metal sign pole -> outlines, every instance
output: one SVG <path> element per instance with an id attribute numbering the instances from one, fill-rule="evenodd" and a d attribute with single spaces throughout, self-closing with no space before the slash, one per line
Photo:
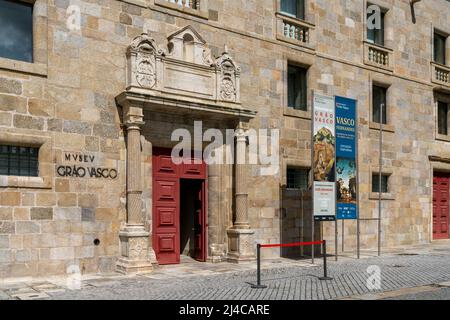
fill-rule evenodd
<path id="1" fill-rule="evenodd" d="M 312 237 L 311 241 L 314 242 L 315 232 L 314 233 L 315 225 L 314 214 L 313 212 L 312 219 Z M 315 250 L 314 244 L 312 244 L 311 250 L 312 264 L 314 264 L 314 260 Z"/>
<path id="2" fill-rule="evenodd" d="M 312 89 L 311 100 L 312 113 L 311 126 L 311 168 L 310 172 L 311 178 L 311 196 L 312 206 L 311 219 L 312 217 L 311 226 L 311 240 L 313 243 L 314 239 L 314 209 L 315 211 L 314 204 L 314 150 L 314 123 L 313 118 L 315 110 L 314 97 L 315 93 Z M 314 245 L 311 245 L 311 261 L 313 265 L 314 263 Z"/>
<path id="3" fill-rule="evenodd" d="M 303 242 L 304 242 L 304 192 L 306 191 L 302 190 L 301 191 L 301 219 L 302 223 L 301 228 L 301 232 L 300 241 Z M 304 251 L 303 246 L 300 246 L 300 254 L 302 258 L 304 255 Z"/>
<path id="4" fill-rule="evenodd" d="M 359 150 L 358 146 L 359 138 L 359 131 L 358 110 L 358 102 L 356 101 L 355 119 L 356 121 L 355 127 L 356 133 L 355 131 L 356 147 L 355 145 L 356 150 L 355 154 L 356 154 L 355 158 L 356 162 L 356 187 L 357 219 L 356 223 L 357 225 L 357 259 L 360 259 L 360 216 L 359 195 Z"/>
<path id="5" fill-rule="evenodd" d="M 383 110 L 385 106 L 384 104 L 381 104 L 380 109 L 380 120 L 379 141 L 379 187 L 378 208 L 378 256 L 382 255 L 381 254 L 381 217 L 382 213 L 381 209 L 382 193 L 382 152 L 383 130 Z"/>
<path id="6" fill-rule="evenodd" d="M 344 223 L 345 219 L 342 219 L 341 221 L 342 231 L 341 229 L 342 237 L 342 253 L 343 253 L 345 249 L 344 246 L 345 245 L 344 238 L 345 240 L 344 234 L 345 230 L 344 232 L 345 228 Z"/>
<path id="7" fill-rule="evenodd" d="M 338 261 L 338 220 L 336 215 L 335 222 L 335 261 Z"/>

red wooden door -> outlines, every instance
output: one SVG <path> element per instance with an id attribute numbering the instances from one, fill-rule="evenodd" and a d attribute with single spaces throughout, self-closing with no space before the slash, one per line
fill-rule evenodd
<path id="1" fill-rule="evenodd" d="M 170 155 L 159 155 L 154 157 L 153 162 L 153 223 L 152 238 L 153 246 L 157 259 L 160 264 L 176 264 L 180 262 L 180 238 L 180 224 L 179 211 L 180 203 L 180 182 L 178 178 L 177 167 L 172 161 Z"/>
<path id="2" fill-rule="evenodd" d="M 205 197 L 205 181 L 203 181 L 199 184 L 199 188 L 196 191 L 194 225 L 194 258 L 199 261 L 206 261 L 206 236 L 205 232 L 206 228 L 206 217 L 204 213 L 206 208 Z"/>
<path id="3" fill-rule="evenodd" d="M 157 260 L 161 264 L 176 264 L 180 263 L 180 178 L 199 180 L 199 188 L 192 190 L 196 196 L 194 218 L 195 237 L 194 246 L 194 258 L 200 261 L 206 261 L 206 212 L 207 208 L 206 197 L 206 167 L 205 163 L 197 164 L 178 164 L 173 163 L 171 158 L 170 149 L 165 149 L 155 148 L 153 152 L 153 187 L 153 211 L 152 234 L 152 241 Z"/>
<path id="4" fill-rule="evenodd" d="M 435 173 L 433 180 L 433 239 L 448 239 L 449 237 L 449 175 L 439 173 Z"/>

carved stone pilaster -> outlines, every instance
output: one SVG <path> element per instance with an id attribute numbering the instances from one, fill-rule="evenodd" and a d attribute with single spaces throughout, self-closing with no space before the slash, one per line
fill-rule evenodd
<path id="1" fill-rule="evenodd" d="M 247 139 L 245 131 L 243 128 L 239 128 L 236 133 L 236 153 L 235 176 L 235 195 L 236 217 L 234 224 L 234 229 L 249 229 L 248 214 L 248 205 L 247 170 L 246 155 L 247 143 Z"/>
<path id="2" fill-rule="evenodd" d="M 222 168 L 223 164 L 210 163 L 208 166 L 208 254 L 207 261 L 212 262 L 220 262 L 226 260 L 226 247 L 224 233 L 224 208 L 222 200 L 223 200 L 222 177 L 223 173 Z M 213 151 L 220 153 L 223 146 L 221 146 Z"/>
<path id="3" fill-rule="evenodd" d="M 124 120 L 124 124 L 127 134 L 127 157 L 126 162 L 127 174 L 126 185 L 127 207 L 127 217 L 126 226 L 121 230 L 119 234 L 121 246 L 121 256 L 117 263 L 117 271 L 124 273 L 144 273 L 153 271 L 153 267 L 149 257 L 149 233 L 145 229 L 142 207 L 141 165 L 141 147 L 140 130 L 142 125 L 144 124 L 142 106 L 126 105 L 123 108 Z"/>
<path id="4" fill-rule="evenodd" d="M 236 132 L 236 152 L 235 175 L 235 206 L 236 210 L 235 215 L 235 220 L 232 228 L 227 231 L 228 239 L 228 261 L 236 263 L 255 259 L 255 251 L 254 232 L 250 227 L 248 216 L 248 198 L 247 177 L 248 171 L 246 158 L 247 150 L 247 136 L 244 125 L 241 122 Z"/>

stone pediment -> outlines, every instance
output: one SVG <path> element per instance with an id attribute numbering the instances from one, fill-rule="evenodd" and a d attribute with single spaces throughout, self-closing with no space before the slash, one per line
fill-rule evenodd
<path id="1" fill-rule="evenodd" d="M 127 51 L 127 85 L 126 92 L 162 99 L 176 100 L 178 104 L 189 103 L 195 103 L 213 105 L 220 107 L 240 108 L 240 69 L 228 52 L 226 48 L 220 56 L 213 58 L 205 40 L 190 25 L 172 34 L 167 39 L 167 44 L 158 45 L 149 34 L 144 33 L 134 39 Z"/>

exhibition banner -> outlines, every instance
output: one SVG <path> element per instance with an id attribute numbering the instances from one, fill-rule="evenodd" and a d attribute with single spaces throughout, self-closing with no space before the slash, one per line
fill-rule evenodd
<path id="1" fill-rule="evenodd" d="M 313 211 L 314 219 L 324 221 L 335 220 L 336 193 L 335 170 L 335 148 L 336 144 L 335 133 L 335 102 L 333 97 L 315 94 L 313 96 L 313 121 L 312 144 L 313 183 Z"/>
<path id="2" fill-rule="evenodd" d="M 336 211 L 337 219 L 357 219 L 358 214 L 357 199 L 357 169 L 357 117 L 356 110 L 357 102 L 356 100 L 335 96 L 335 105 L 336 123 L 335 127 L 336 133 L 336 196 L 337 206 Z"/>

